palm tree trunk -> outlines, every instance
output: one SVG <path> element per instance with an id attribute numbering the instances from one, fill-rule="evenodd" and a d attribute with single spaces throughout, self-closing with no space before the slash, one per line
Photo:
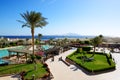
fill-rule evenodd
<path id="1" fill-rule="evenodd" d="M 96 46 L 94 46 L 94 50 L 92 56 L 88 57 L 90 58 L 94 57 L 95 53 L 95 50 Z"/>
<path id="2" fill-rule="evenodd" d="M 34 55 L 34 28 L 31 29 L 32 37 L 32 41 L 33 53 Z"/>
<path id="3" fill-rule="evenodd" d="M 40 36 L 39 38 L 39 45 L 40 43 Z"/>

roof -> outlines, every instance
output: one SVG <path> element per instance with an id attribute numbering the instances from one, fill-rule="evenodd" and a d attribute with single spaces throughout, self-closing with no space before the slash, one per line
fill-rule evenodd
<path id="1" fill-rule="evenodd" d="M 33 52 L 29 50 L 27 50 L 21 49 L 23 50 L 19 49 L 8 49 L 9 52 L 14 52 L 21 53 L 25 53 L 29 54 Z"/>

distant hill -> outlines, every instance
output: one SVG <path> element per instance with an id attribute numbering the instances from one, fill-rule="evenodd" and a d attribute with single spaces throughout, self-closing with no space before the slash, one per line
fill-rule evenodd
<path id="1" fill-rule="evenodd" d="M 62 34 L 65 36 L 82 36 L 76 33 L 68 33 L 66 34 Z"/>
<path id="2" fill-rule="evenodd" d="M 110 43 L 120 43 L 120 37 L 104 37 L 105 42 Z"/>

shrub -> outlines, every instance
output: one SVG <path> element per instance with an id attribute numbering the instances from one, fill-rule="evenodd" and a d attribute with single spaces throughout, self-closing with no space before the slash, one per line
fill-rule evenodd
<path id="1" fill-rule="evenodd" d="M 43 67 L 47 67 L 49 66 L 45 63 L 43 63 Z"/>
<path id="2" fill-rule="evenodd" d="M 33 54 L 31 54 L 30 56 L 30 60 L 31 59 L 34 64 L 35 62 L 36 56 Z"/>
<path id="3" fill-rule="evenodd" d="M 109 58 L 112 59 L 112 55 L 111 53 Z"/>
<path id="4" fill-rule="evenodd" d="M 11 47 L 12 46 L 16 46 L 18 44 L 15 42 L 10 42 Z"/>
<path id="5" fill-rule="evenodd" d="M 36 59 L 40 60 L 41 58 L 41 56 L 40 55 L 36 55 Z"/>
<path id="6" fill-rule="evenodd" d="M 108 56 L 109 55 L 105 54 L 108 64 L 111 65 L 111 61 L 110 61 Z"/>
<path id="7" fill-rule="evenodd" d="M 90 41 L 84 41 L 84 43 L 89 45 L 90 43 Z"/>
<path id="8" fill-rule="evenodd" d="M 80 53 L 80 48 L 77 48 L 76 53 Z"/>
<path id="9" fill-rule="evenodd" d="M 25 62 L 28 64 L 32 64 L 33 63 L 31 59 L 29 59 Z"/>
<path id="10" fill-rule="evenodd" d="M 91 47 L 82 47 L 82 50 L 85 51 L 90 51 L 91 49 Z"/>

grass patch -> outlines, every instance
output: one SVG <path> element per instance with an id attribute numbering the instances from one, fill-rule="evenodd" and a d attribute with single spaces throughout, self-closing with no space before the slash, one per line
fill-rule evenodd
<path id="1" fill-rule="evenodd" d="M 25 77 L 25 79 L 31 79 L 33 74 L 34 74 L 36 79 L 39 78 L 43 77 L 44 75 L 48 73 L 46 70 L 46 68 L 42 65 L 44 64 L 38 63 L 37 64 L 37 69 L 35 72 L 34 67 L 35 64 L 20 64 L 10 65 L 4 66 L 0 66 L 0 75 L 13 74 L 15 73 L 16 74 L 21 72 L 24 71 L 26 72 Z"/>
<path id="2" fill-rule="evenodd" d="M 82 61 L 81 56 L 85 56 L 81 53 L 83 52 L 78 53 L 74 52 L 76 53 L 73 53 L 66 57 L 73 61 L 77 64 L 85 69 L 86 69 L 91 72 L 94 71 L 99 71 L 106 70 L 110 69 L 115 68 L 115 64 L 110 57 L 110 59 L 109 59 L 111 63 L 111 65 L 109 65 L 109 62 L 108 64 L 107 59 L 105 55 L 103 54 L 97 54 L 99 53 L 95 54 L 93 61 L 84 61 L 83 63 L 83 59 Z M 93 54 L 89 53 L 84 54 L 88 57 L 89 57 Z"/>

